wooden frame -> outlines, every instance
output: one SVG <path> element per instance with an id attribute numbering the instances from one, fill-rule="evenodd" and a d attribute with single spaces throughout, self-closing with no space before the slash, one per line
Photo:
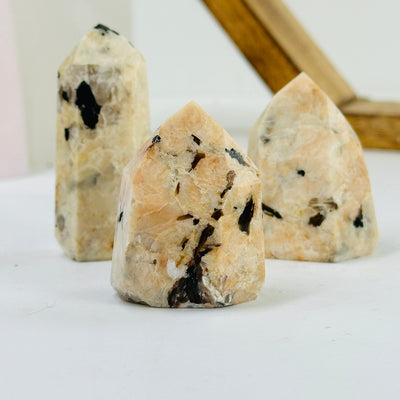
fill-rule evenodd
<path id="1" fill-rule="evenodd" d="M 358 98 L 347 83 L 341 76 L 281 0 L 202 0 L 220 23 L 260 76 L 269 87 L 275 93 L 301 72 L 306 72 L 330 97 L 346 116 L 358 134 L 364 147 L 391 149 L 400 149 L 400 103 L 376 102 Z"/>

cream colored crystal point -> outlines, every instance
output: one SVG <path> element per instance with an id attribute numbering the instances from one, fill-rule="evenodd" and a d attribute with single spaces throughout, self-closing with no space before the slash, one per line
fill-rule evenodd
<path id="1" fill-rule="evenodd" d="M 249 143 L 249 155 L 260 169 L 262 184 L 264 233 L 265 237 L 265 257 L 299 260 L 324 261 L 339 261 L 371 254 L 374 250 L 378 239 L 377 226 L 369 179 L 360 142 L 349 123 L 330 99 L 306 74 L 302 73 L 276 94 L 251 131 Z"/>
<path id="2" fill-rule="evenodd" d="M 191 102 L 164 123 L 126 168 L 123 175 L 112 265 L 112 285 L 124 299 L 159 307 L 216 307 L 234 304 L 255 299 L 264 281 L 264 256 L 261 207 L 261 185 L 257 170 L 252 162 L 239 148 L 227 132 L 195 103 Z"/>
<path id="3" fill-rule="evenodd" d="M 146 64 L 141 54 L 124 38 L 103 25 L 98 25 L 85 36 L 59 69 L 58 82 L 57 145 L 56 154 L 56 236 L 68 257 L 81 261 L 111 259 L 119 192 L 123 167 L 129 162 L 149 136 L 149 109 Z"/>

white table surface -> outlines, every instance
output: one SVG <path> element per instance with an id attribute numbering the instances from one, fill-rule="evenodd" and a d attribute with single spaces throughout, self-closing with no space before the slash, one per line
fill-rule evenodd
<path id="1" fill-rule="evenodd" d="M 256 301 L 228 308 L 212 310 L 184 310 L 156 309 L 122 302 L 110 286 L 110 262 L 77 263 L 64 256 L 53 235 L 53 206 L 54 172 L 0 182 L 0 399 L 86 399 L 316 399 L 320 400 L 399 399 L 400 392 L 400 152 L 368 151 L 366 157 L 370 173 L 380 231 L 380 241 L 374 256 L 336 264 L 266 260 L 266 283 Z"/>

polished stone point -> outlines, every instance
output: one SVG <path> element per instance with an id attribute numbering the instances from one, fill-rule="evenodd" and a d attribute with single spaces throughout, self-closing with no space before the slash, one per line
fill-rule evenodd
<path id="1" fill-rule="evenodd" d="M 373 200 L 368 173 L 359 139 L 349 123 L 331 100 L 305 73 L 301 73 L 275 95 L 252 129 L 249 141 L 249 155 L 259 168 L 262 182 L 262 203 L 266 258 L 272 258 L 329 262 L 338 261 L 369 255 L 374 252 L 378 239 L 378 233 Z"/>
<path id="2" fill-rule="evenodd" d="M 162 125 L 125 169 L 123 175 L 112 265 L 112 284 L 123 299 L 156 307 L 221 307 L 255 299 L 264 281 L 264 258 L 261 199 L 261 184 L 256 167 L 222 127 L 217 123 L 194 102 L 190 102 Z"/>
<path id="3" fill-rule="evenodd" d="M 113 246 L 115 223 L 122 170 L 150 135 L 149 107 L 146 64 L 140 52 L 132 47 L 126 39 L 104 25 L 99 24 L 80 40 L 77 46 L 60 67 L 58 73 L 58 97 L 56 165 L 56 236 L 66 255 L 78 261 L 104 260 L 111 259 Z"/>

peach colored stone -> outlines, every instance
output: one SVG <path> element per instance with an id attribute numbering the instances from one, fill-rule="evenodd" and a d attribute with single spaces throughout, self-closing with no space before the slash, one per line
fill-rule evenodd
<path id="1" fill-rule="evenodd" d="M 260 169 L 262 184 L 263 217 L 266 257 L 299 260 L 324 261 L 339 261 L 371 254 L 374 250 L 378 239 L 378 232 L 370 183 L 360 141 L 352 128 L 336 106 L 327 96 L 306 74 L 302 73 L 276 94 L 251 131 L 249 142 L 249 155 Z"/>
<path id="2" fill-rule="evenodd" d="M 216 307 L 234 304 L 255 299 L 264 281 L 264 256 L 261 205 L 261 188 L 257 170 L 252 162 L 240 149 L 227 132 L 195 103 L 191 102 L 167 120 L 156 132 L 126 168 L 123 175 L 112 265 L 112 285 L 124 299 L 157 307 Z"/>
<path id="3" fill-rule="evenodd" d="M 58 88 L 59 86 L 57 126 L 56 177 L 56 236 L 68 257 L 81 261 L 111 259 L 122 170 L 140 148 L 150 135 L 149 109 L 146 64 L 141 54 L 122 36 L 102 25 L 98 25 L 85 36 L 59 69 Z"/>

